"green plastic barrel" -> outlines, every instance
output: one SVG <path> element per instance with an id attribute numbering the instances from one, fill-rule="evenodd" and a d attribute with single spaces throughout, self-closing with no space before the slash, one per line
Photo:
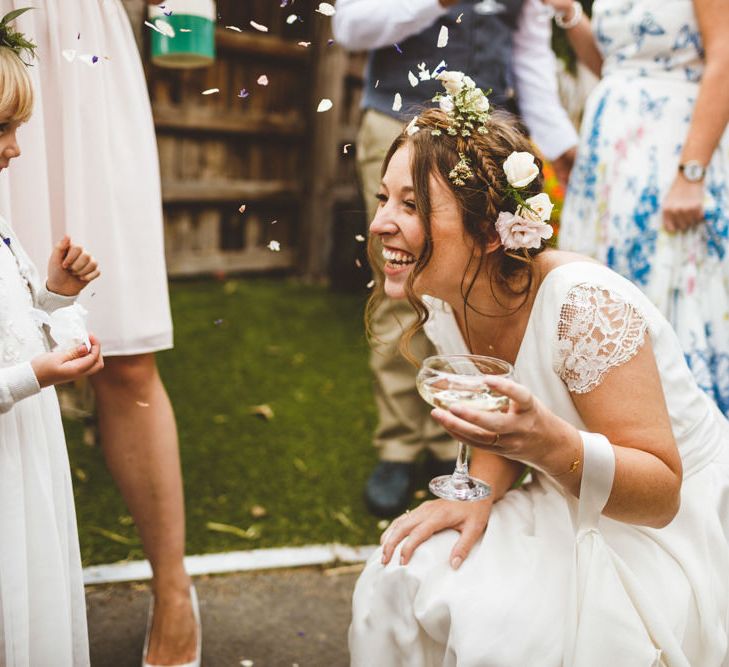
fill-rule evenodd
<path id="1" fill-rule="evenodd" d="M 216 9 L 214 0 L 165 0 L 160 6 L 149 6 L 149 22 L 154 28 L 151 32 L 151 57 L 153 64 L 164 67 L 177 68 L 190 68 L 210 66 L 215 60 L 215 35 Z"/>

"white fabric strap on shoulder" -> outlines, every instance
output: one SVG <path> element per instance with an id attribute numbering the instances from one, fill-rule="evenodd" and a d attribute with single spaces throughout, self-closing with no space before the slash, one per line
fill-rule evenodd
<path id="1" fill-rule="evenodd" d="M 602 434 L 580 431 L 583 444 L 583 467 L 577 516 L 577 531 L 597 528 L 599 518 L 609 498 L 614 480 L 615 468 L 615 455 L 614 450 L 608 439 Z"/>

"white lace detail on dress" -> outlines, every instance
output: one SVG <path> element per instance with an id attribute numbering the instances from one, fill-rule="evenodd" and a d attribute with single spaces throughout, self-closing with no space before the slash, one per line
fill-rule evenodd
<path id="1" fill-rule="evenodd" d="M 611 368 L 626 363 L 636 354 L 644 342 L 647 322 L 634 306 L 606 289 L 590 285 L 577 285 L 570 290 L 560 312 L 558 327 L 557 353 L 554 368 L 572 393 L 585 393 L 597 387 Z"/>

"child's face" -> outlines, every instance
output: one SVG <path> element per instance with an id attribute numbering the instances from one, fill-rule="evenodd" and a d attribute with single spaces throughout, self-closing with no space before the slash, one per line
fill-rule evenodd
<path id="1" fill-rule="evenodd" d="M 8 167 L 11 160 L 21 154 L 20 148 L 17 141 L 16 133 L 20 123 L 15 122 L 11 122 L 4 119 L 0 118 L 0 171 Z"/>

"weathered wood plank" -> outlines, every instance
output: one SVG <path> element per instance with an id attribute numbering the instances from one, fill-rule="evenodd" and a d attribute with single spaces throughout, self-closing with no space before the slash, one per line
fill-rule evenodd
<path id="1" fill-rule="evenodd" d="M 238 53 L 244 53 L 296 61 L 306 64 L 311 57 L 308 49 L 299 45 L 295 42 L 272 35 L 257 35 L 244 32 L 240 33 L 224 28 L 217 28 L 216 33 L 216 46 L 222 51 L 234 51 Z"/>
<path id="2" fill-rule="evenodd" d="M 235 112 L 222 112 L 211 109 L 190 106 L 182 107 L 167 105 L 155 105 L 153 112 L 157 130 L 184 130 L 192 132 L 213 132 L 246 135 L 272 134 L 291 137 L 303 136 L 305 132 L 305 122 L 300 113 L 295 111 L 289 113 Z"/>
<path id="3" fill-rule="evenodd" d="M 200 255 L 188 254 L 169 254 L 167 258 L 168 276 L 173 277 L 182 277 L 222 272 L 260 272 L 278 270 L 289 270 L 295 267 L 296 257 L 294 251 L 285 248 L 276 253 L 265 248 L 255 248 L 242 251 Z"/>
<path id="4" fill-rule="evenodd" d="M 163 181 L 162 186 L 163 203 L 168 204 L 225 202 L 234 202 L 274 200 L 292 200 L 298 198 L 302 192 L 298 183 L 294 181 L 272 180 L 189 181 Z"/>

